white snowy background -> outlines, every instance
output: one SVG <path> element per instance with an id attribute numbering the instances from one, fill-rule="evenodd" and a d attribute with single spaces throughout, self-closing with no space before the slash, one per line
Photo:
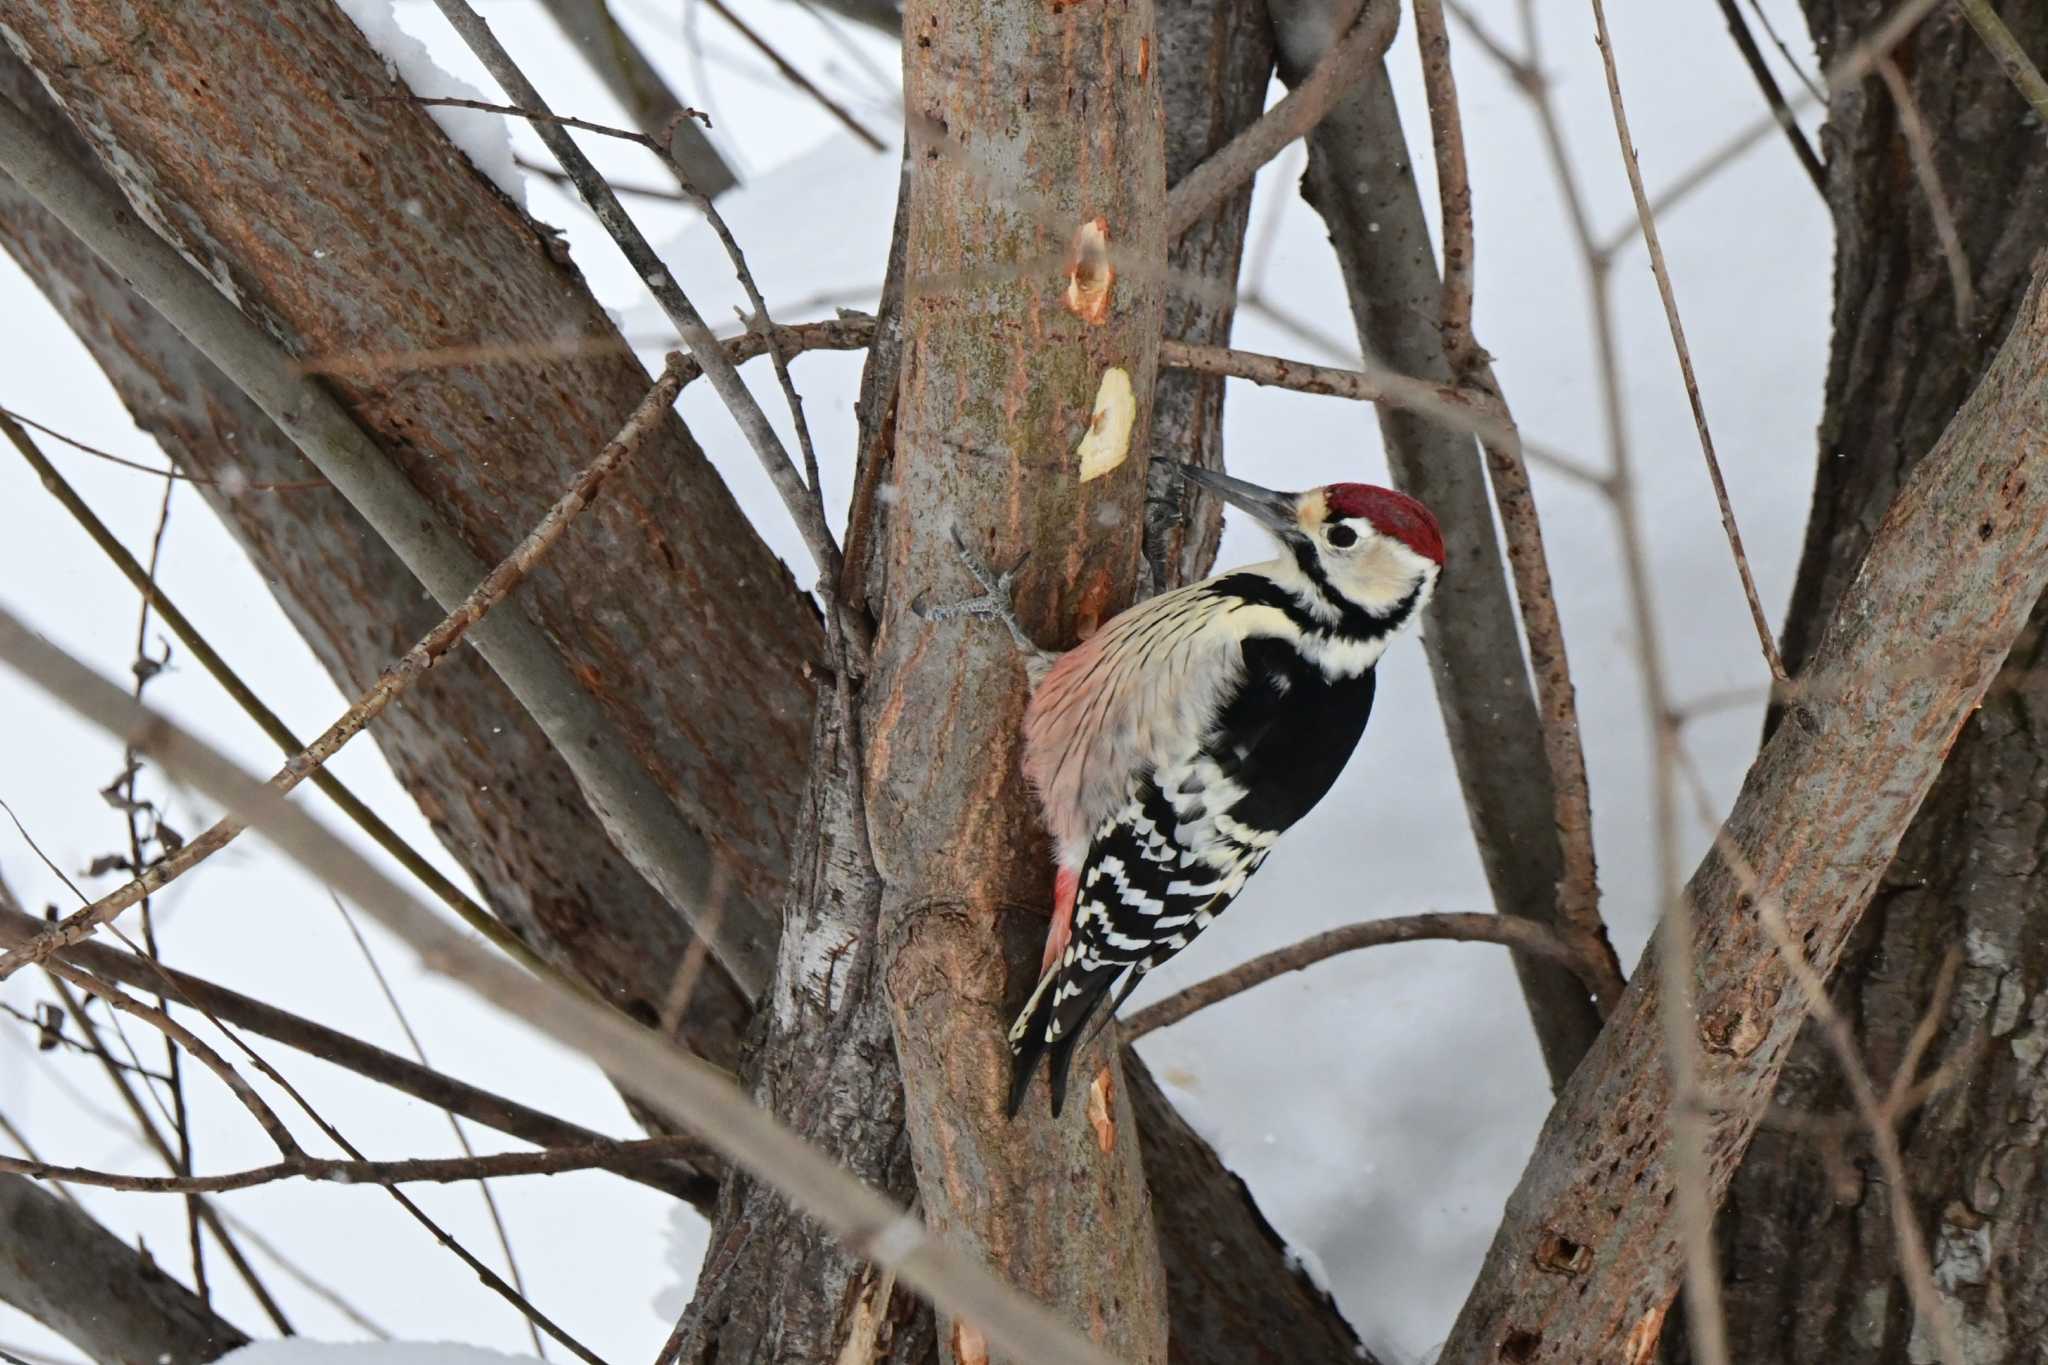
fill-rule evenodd
<path id="1" fill-rule="evenodd" d="M 1146 1040 L 1144 1054 L 1374 1346 L 1401 1363 L 1427 1358 L 1460 1303 L 1548 1105 L 1548 1087 L 1506 956 L 1491 946 L 1434 943 L 1357 953 L 1263 987 Z M 1830 247 L 1825 209 L 1776 135 L 1758 143 L 1661 224 L 1709 414 L 1767 608 L 1781 616 L 1805 523 L 1827 337 Z M 1341 786 L 1284 844 L 1227 919 L 1162 972 L 1136 1004 L 1323 928 L 1376 915 L 1489 906 L 1420 648 L 1409 640 L 1383 664 L 1378 714 Z M 881 277 L 896 178 L 894 156 L 869 154 L 711 15 L 656 0 L 613 0 L 613 10 L 689 100 L 713 112 L 718 143 L 746 181 L 721 203 L 780 318 L 871 304 Z M 1454 24 L 1478 223 L 1478 328 L 1525 433 L 1595 465 L 1605 460 L 1583 276 L 1526 102 Z M 1765 675 L 1716 517 L 1647 260 L 1631 246 L 1615 275 L 1627 404 L 1670 674 L 1685 697 L 1759 685 Z M 696 1274 L 705 1225 L 652 1191 L 600 1173 L 499 1181 L 496 1187 L 531 1298 L 608 1361 L 651 1359 Z M 1595 494 L 1538 470 L 1535 477 L 1578 685 L 1608 917 L 1625 964 L 1636 962 L 1650 921 L 1647 744 L 1611 514 Z M 406 1045 L 326 892 L 257 841 L 244 841 L 160 898 L 160 930 L 173 963 L 402 1051 Z M 375 1189 L 286 1183 L 220 1197 L 220 1206 L 394 1336 L 530 1353 L 524 1322 Z M 1762 101 L 1711 5 L 1613 5 L 1615 40 L 1644 171 L 1654 192 L 1758 116 Z M 235 667 L 301 733 L 317 732 L 346 705 L 201 499 L 177 490 L 159 579 Z M 127 675 L 136 597 L 12 453 L 0 453 L 0 602 L 111 676 Z M 113 884 L 78 875 L 95 855 L 125 845 L 120 818 L 96 793 L 121 765 L 118 746 L 0 672 L 0 795 L 55 862 L 92 895 Z M 635 1129 L 593 1068 L 425 975 L 403 950 L 366 928 L 437 1067 L 612 1134 Z M 0 402 L 102 448 L 161 465 L 87 355 L 12 263 L 0 257 Z M 48 1158 L 148 1172 L 152 1163 L 87 1056 L 35 1053 L 30 1029 L 0 1017 L 0 1109 Z M 1237 345 L 1334 363 L 1355 361 L 1349 317 L 1320 222 L 1297 196 L 1298 148 L 1260 176 L 1253 231 L 1263 293 L 1334 339 L 1323 353 L 1257 317 L 1240 316 Z M 1232 384 L 1226 444 L 1234 471 L 1275 487 L 1385 476 L 1371 411 L 1346 402 Z M 1547 59 L 1581 180 L 1603 234 L 1633 217 L 1584 3 L 1542 0 Z M 783 0 L 759 0 L 747 12 L 796 61 L 887 137 L 900 123 L 893 46 Z M 372 1157 L 453 1153 L 442 1115 L 274 1045 L 263 1050 Z M 491 88 L 427 0 L 348 0 L 422 94 Z M 559 111 L 626 121 L 534 4 L 499 0 L 488 17 Z M 657 350 L 663 327 L 641 284 L 583 212 L 538 176 L 523 179 L 530 210 L 564 229 L 599 295 Z M 685 395 L 683 414 L 780 554 L 804 567 L 802 546 L 717 399 L 701 384 Z M 265 773 L 277 762 L 268 743 L 182 651 L 148 696 Z M 846 496 L 859 356 L 817 354 L 796 363 L 834 498 Z M 130 547 L 146 556 L 162 483 L 43 441 L 46 451 Z M 741 301 L 714 240 L 683 211 L 633 200 L 677 278 L 713 320 Z M 172 1198 L 78 1190 L 92 1213 L 184 1275 L 183 1209 Z M 266 1143 L 208 1077 L 191 1083 L 203 1170 L 263 1162 Z M 1760 701 L 1688 727 L 1718 802 L 1730 799 L 1755 745 Z M 336 765 L 356 791 L 459 878 L 369 742 L 356 742 Z M 365 1329 L 257 1254 L 301 1333 L 337 1342 L 364 1338 Z M 499 1256 L 474 1187 L 412 1187 L 411 1194 L 487 1261 Z M 76 903 L 9 825 L 0 825 L 0 871 L 30 909 Z M 531 131 L 457 114 L 462 145 L 501 178 L 516 177 L 505 148 L 547 164 Z M 1389 58 L 1432 215 L 1435 202 L 1412 30 Z M 0 1308 L 0 1347 L 33 1360 L 77 1360 L 73 1347 Z M 215 1304 L 244 1329 L 267 1336 L 266 1320 L 218 1255 L 210 1257 Z M 631 145 L 584 138 L 599 164 L 622 179 L 659 185 L 660 169 Z M 1792 0 L 1765 6 L 1809 73 L 1814 59 Z M 25 972 L 0 987 L 0 1002 L 30 1012 L 47 989 Z M 188 835 L 212 812 L 148 778 Z M 1513 45 L 1515 6 L 1474 0 L 1481 18 Z M 1263 556 L 1255 532 L 1232 526 L 1223 563 Z M 256 1349 L 249 1365 L 322 1365 L 319 1353 Z M 755 369 L 765 408 L 780 413 L 767 369 Z M 305 797 L 334 828 L 355 835 L 310 789 Z M 159 1040 L 136 1032 L 135 1045 L 153 1065 Z M 1707 837 L 1688 828 L 1687 866 Z"/>

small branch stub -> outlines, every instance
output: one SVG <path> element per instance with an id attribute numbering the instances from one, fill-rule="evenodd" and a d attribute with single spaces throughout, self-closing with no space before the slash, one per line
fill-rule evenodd
<path id="1" fill-rule="evenodd" d="M 1099 385 L 1089 426 L 1076 448 L 1080 481 L 1086 483 L 1109 473 L 1123 464 L 1128 457 L 1137 408 L 1133 387 L 1128 373 L 1120 366 L 1105 369 Z"/>
<path id="2" fill-rule="evenodd" d="M 1099 215 L 1082 223 L 1073 236 L 1066 266 L 1068 281 L 1064 302 L 1068 310 L 1090 325 L 1102 325 L 1108 318 L 1116 272 L 1109 258 L 1109 236 L 1107 219 Z"/>

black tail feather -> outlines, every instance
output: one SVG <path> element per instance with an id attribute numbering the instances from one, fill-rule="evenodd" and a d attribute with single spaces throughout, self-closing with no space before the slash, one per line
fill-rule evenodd
<path id="1" fill-rule="evenodd" d="M 1061 1114 L 1074 1054 L 1087 1040 L 1083 1030 L 1125 968 L 1120 963 L 1084 971 L 1079 980 L 1080 993 L 1068 996 L 1063 1006 L 1055 1007 L 1068 970 L 1040 993 L 1026 1020 L 1022 1034 L 1013 1042 L 1013 1076 L 1007 1111 L 1013 1119 L 1019 1111 L 1042 1056 L 1049 1058 L 1048 1078 L 1051 1113 L 1056 1118 Z M 1047 1037 L 1057 1024 L 1058 1038 Z"/>

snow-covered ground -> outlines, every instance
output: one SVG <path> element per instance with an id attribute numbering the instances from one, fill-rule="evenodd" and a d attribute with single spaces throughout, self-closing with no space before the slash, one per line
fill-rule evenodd
<path id="1" fill-rule="evenodd" d="M 1449 1325 L 1544 1113 L 1549 1093 L 1506 958 L 1490 946 L 1437 944 L 1373 950 L 1273 983 L 1147 1040 L 1144 1053 L 1373 1342 L 1399 1362 L 1423 1358 Z M 1826 214 L 1781 141 L 1761 142 L 1662 224 L 1709 414 L 1765 602 L 1775 617 L 1789 592 L 1809 490 L 1827 332 L 1829 248 Z M 1148 983 L 1137 1004 L 1308 933 L 1367 916 L 1488 904 L 1419 647 L 1409 641 L 1383 665 L 1378 717 L 1338 791 L 1281 847 L 1231 916 Z M 880 279 L 895 180 L 893 157 L 869 155 L 706 13 L 702 64 L 687 57 L 672 5 L 616 0 L 612 6 L 691 101 L 712 111 L 720 141 L 748 181 L 724 206 L 772 303 L 786 319 L 870 303 Z M 1597 465 L 1605 458 L 1582 278 L 1525 102 L 1455 27 L 1479 231 L 1478 329 L 1525 432 Z M 1684 697 L 1759 684 L 1765 675 L 1717 522 L 1646 259 L 1631 248 L 1616 274 L 1629 415 L 1671 674 Z M 703 1224 L 639 1187 L 596 1174 L 502 1181 L 497 1188 L 530 1295 L 607 1360 L 650 1359 L 702 1253 Z M 1608 916 L 1627 963 L 1641 950 L 1649 920 L 1646 743 L 1611 516 L 1596 496 L 1536 472 L 1584 723 Z M 161 899 L 161 930 L 173 962 L 401 1050 L 404 1042 L 326 893 L 260 844 L 240 845 Z M 221 1197 L 222 1205 L 399 1338 L 530 1351 L 522 1322 L 374 1189 L 284 1184 Z M 1612 15 L 1635 136 L 1651 187 L 1670 182 L 1762 107 L 1712 7 L 1640 4 Z M 175 495 L 161 577 L 170 593 L 292 727 L 315 732 L 345 704 L 223 530 L 183 488 Z M 0 602 L 111 675 L 124 675 L 132 650 L 135 598 L 17 460 L 0 456 Z M 119 842 L 119 818 L 95 793 L 119 767 L 118 748 L 10 677 L 0 676 L 0 793 L 56 864 L 73 874 Z M 435 982 L 370 928 L 435 1065 L 609 1132 L 632 1131 L 617 1099 L 593 1069 Z M 73 338 L 11 264 L 0 260 L 0 402 L 124 456 L 160 462 Z M 1275 487 L 1384 476 L 1372 415 L 1355 404 L 1235 385 L 1227 412 L 1233 468 Z M 0 1017 L 0 1111 L 54 1159 L 148 1169 L 88 1058 L 36 1054 L 30 1029 Z M 1584 5 L 1545 0 L 1546 51 L 1581 178 L 1603 232 L 1632 216 Z M 1254 232 L 1273 231 L 1263 293 L 1342 341 L 1350 327 L 1320 223 L 1295 195 L 1296 153 L 1261 177 Z M 781 2 L 750 7 L 792 57 L 841 93 L 870 127 L 894 128 L 893 50 Z M 278 1048 L 266 1053 L 373 1157 L 453 1152 L 442 1116 Z M 561 111 L 620 117 L 530 2 L 491 5 L 491 22 Z M 658 348 L 659 314 L 603 235 L 547 181 L 527 179 L 531 210 L 565 229 L 602 298 Z M 697 385 L 682 404 L 694 430 L 780 553 L 800 565 L 804 554 L 751 455 L 708 389 Z M 858 356 L 816 355 L 797 362 L 832 495 L 845 496 Z M 131 547 L 146 548 L 162 484 L 46 443 L 51 456 Z M 149 696 L 264 771 L 275 755 L 199 669 L 175 662 Z M 715 242 L 675 210 L 642 216 L 706 317 L 727 319 L 739 298 Z M 94 1213 L 183 1274 L 183 1213 L 169 1199 L 79 1191 Z M 1687 733 L 1719 800 L 1731 797 L 1753 747 L 1761 704 L 1719 712 Z M 262 1138 L 203 1080 L 192 1087 L 206 1170 L 261 1162 Z M 337 764 L 348 783 L 454 873 L 371 745 L 358 742 Z M 396 22 L 461 82 L 491 88 L 426 0 L 400 0 Z M 73 902 L 10 827 L 0 825 L 0 871 L 32 909 Z M 474 1188 L 416 1187 L 414 1196 L 487 1260 L 497 1253 Z M 358 1339 L 364 1330 L 281 1273 L 270 1273 L 297 1326 L 313 1338 Z M 1412 145 L 1426 147 L 1415 50 L 1406 32 L 1391 56 Z M 211 1279 L 220 1309 L 249 1331 L 267 1331 L 263 1316 L 216 1255 Z M 75 1350 L 0 1308 L 0 1346 L 75 1360 Z M 1340 363 L 1257 317 L 1242 318 L 1239 345 Z M 638 148 L 587 138 L 602 166 L 644 184 L 660 175 Z M 482 1365 L 484 1353 L 425 1347 L 387 1365 Z M 43 989 L 25 974 L 0 987 L 0 1002 L 32 1011 Z M 264 1348 L 244 1365 L 324 1365 L 311 1351 Z M 1514 5 L 1486 0 L 1474 6 L 1498 33 L 1514 33 Z M 1255 533 L 1232 526 L 1224 562 L 1260 556 Z M 504 176 L 503 149 L 486 130 L 461 135 Z M 190 833 L 207 812 L 172 792 L 173 823 Z M 1804 32 L 1789 0 L 1766 6 L 1788 38 Z M 517 127 L 510 144 L 545 162 L 530 129 Z M 348 0 L 373 23 L 391 6 Z"/>

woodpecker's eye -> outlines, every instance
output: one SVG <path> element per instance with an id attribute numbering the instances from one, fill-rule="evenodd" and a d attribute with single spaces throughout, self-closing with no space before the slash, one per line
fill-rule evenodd
<path id="1" fill-rule="evenodd" d="M 1354 544 L 1358 538 L 1357 532 L 1349 526 L 1338 525 L 1329 529 L 1326 535 L 1327 542 L 1332 546 L 1338 548 L 1346 548 Z"/>

